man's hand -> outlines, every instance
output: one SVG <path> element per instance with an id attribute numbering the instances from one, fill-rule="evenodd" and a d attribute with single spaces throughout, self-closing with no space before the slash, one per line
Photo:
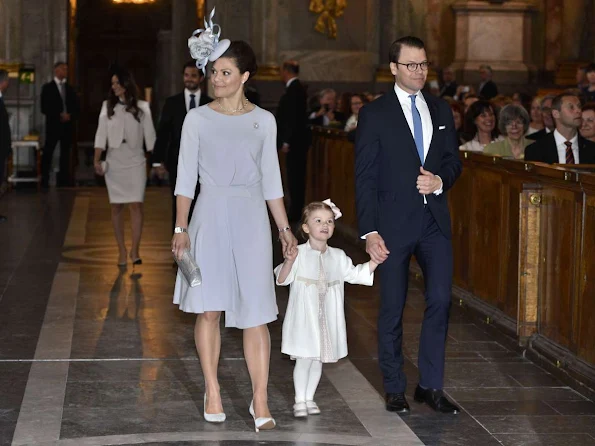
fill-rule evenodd
<path id="1" fill-rule="evenodd" d="M 369 254 L 372 261 L 378 264 L 383 263 L 387 259 L 389 252 L 386 246 L 382 237 L 376 233 L 366 235 L 366 252 Z"/>
<path id="2" fill-rule="evenodd" d="M 71 119 L 71 115 L 68 113 L 60 113 L 60 118 L 61 122 L 69 122 Z"/>
<path id="3" fill-rule="evenodd" d="M 280 150 L 281 150 L 281 152 L 286 154 L 290 152 L 290 145 L 287 143 L 283 143 L 283 144 Z"/>
<path id="4" fill-rule="evenodd" d="M 441 179 L 430 172 L 425 170 L 423 167 L 420 167 L 420 171 L 421 175 L 418 176 L 417 181 L 417 188 L 420 194 L 425 195 L 431 194 L 442 187 Z"/>

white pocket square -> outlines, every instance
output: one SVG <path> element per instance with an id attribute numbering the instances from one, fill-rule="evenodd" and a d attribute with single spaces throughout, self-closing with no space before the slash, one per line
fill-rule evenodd
<path id="1" fill-rule="evenodd" d="M 446 126 L 439 126 L 438 130 L 442 130 L 446 128 Z"/>

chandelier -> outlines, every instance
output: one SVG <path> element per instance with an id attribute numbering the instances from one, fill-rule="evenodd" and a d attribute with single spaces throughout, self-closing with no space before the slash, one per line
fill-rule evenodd
<path id="1" fill-rule="evenodd" d="M 124 3 L 133 4 L 145 4 L 154 3 L 157 1 L 155 0 L 112 0 L 112 3 L 120 4 Z"/>

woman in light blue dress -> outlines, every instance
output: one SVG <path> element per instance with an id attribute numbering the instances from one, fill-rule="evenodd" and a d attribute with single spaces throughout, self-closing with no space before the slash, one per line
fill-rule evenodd
<path id="1" fill-rule="evenodd" d="M 278 234 L 285 254 L 296 249 L 297 242 L 290 229 L 283 202 L 283 192 L 276 145 L 276 122 L 272 114 L 248 102 L 244 95 L 244 84 L 256 71 L 255 55 L 249 45 L 236 40 L 213 65 L 211 75 L 216 100 L 189 112 L 183 125 L 175 193 L 177 200 L 176 232 L 172 241 L 173 254 L 180 257 L 186 248 L 190 250 L 202 272 L 202 284 L 191 289 L 180 272 L 176 281 L 174 301 L 182 311 L 198 314 L 195 329 L 195 340 L 205 380 L 205 420 L 215 422 L 225 421 L 217 375 L 217 368 L 220 351 L 219 323 L 221 312 L 225 312 L 225 326 L 244 329 L 244 352 L 253 387 L 253 403 L 250 408 L 257 429 L 273 429 L 275 422 L 268 409 L 267 390 L 270 350 L 270 340 L 267 324 L 277 319 L 278 312 L 275 295 L 272 258 L 272 238 L 267 206 L 279 230 Z M 187 228 L 189 207 L 195 190 L 197 178 L 200 177 L 200 191 L 190 224 Z"/>

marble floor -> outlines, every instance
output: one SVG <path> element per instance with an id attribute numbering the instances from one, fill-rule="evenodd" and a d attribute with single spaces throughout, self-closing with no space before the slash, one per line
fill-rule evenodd
<path id="1" fill-rule="evenodd" d="M 372 445 L 595 445 L 595 404 L 523 357 L 521 353 L 463 307 L 453 305 L 447 351 L 445 391 L 464 411 L 458 416 L 443 416 L 413 402 L 411 415 L 400 417 L 384 410 L 380 375 L 377 362 L 375 329 L 379 287 L 346 286 L 346 305 L 350 358 L 325 367 L 317 398 L 323 414 L 299 420 L 293 418 L 292 362 L 280 353 L 281 323 L 287 300 L 287 289 L 278 288 L 279 320 L 270 325 L 272 344 L 269 403 L 279 426 L 274 431 L 255 433 L 248 409 L 251 396 L 250 381 L 243 358 L 241 332 L 235 329 L 223 330 L 220 374 L 223 402 L 228 418 L 222 425 L 207 424 L 202 417 L 203 380 L 193 341 L 194 316 L 181 313 L 171 302 L 175 271 L 171 268 L 168 188 L 147 189 L 142 255 L 143 266 L 118 270 L 106 191 L 100 188 L 36 192 L 18 191 L 9 193 L 0 200 L 0 214 L 9 215 L 9 221 L 0 225 L 0 445 Z M 405 369 L 410 380 L 408 395 L 410 400 L 417 381 L 416 354 L 424 307 L 422 290 L 412 281 L 405 316 Z M 365 261 L 365 252 L 336 235 L 332 243 L 345 249 L 357 262 Z"/>

